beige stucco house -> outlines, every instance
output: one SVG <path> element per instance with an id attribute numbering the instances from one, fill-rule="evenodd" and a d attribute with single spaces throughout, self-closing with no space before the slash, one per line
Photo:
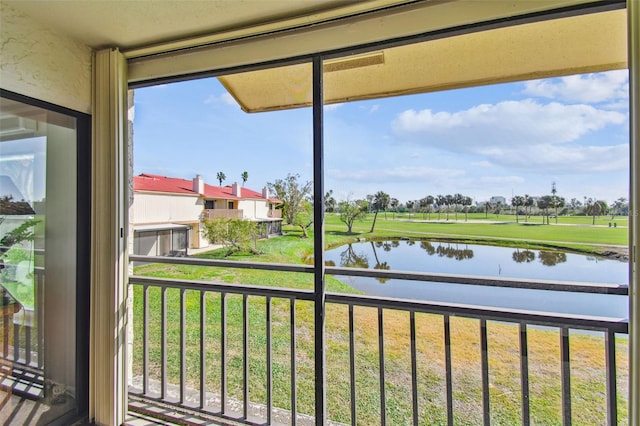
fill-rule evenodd
<path id="1" fill-rule="evenodd" d="M 217 186 L 206 184 L 199 174 L 191 180 L 148 174 L 141 174 L 133 177 L 133 202 L 131 206 L 130 217 L 134 232 L 133 253 L 144 255 L 187 255 L 189 249 L 202 249 L 211 245 L 202 234 L 203 221 L 220 217 L 242 219 L 264 224 L 266 236 L 281 234 L 280 210 L 275 209 L 279 200 L 269 196 L 267 188 L 263 188 L 260 193 L 235 183 L 227 186 Z"/>

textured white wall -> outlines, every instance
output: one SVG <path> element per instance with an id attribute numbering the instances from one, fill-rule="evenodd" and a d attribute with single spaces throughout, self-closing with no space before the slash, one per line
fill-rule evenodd
<path id="1" fill-rule="evenodd" d="M 25 14 L 0 1 L 0 88 L 82 112 L 91 113 L 91 93 L 92 49 L 75 40 L 51 31 Z"/>
<path id="2" fill-rule="evenodd" d="M 132 206 L 133 210 L 131 217 L 131 221 L 136 225 L 166 223 L 199 222 L 204 206 L 203 201 L 195 196 L 186 196 L 172 195 L 154 194 L 135 192 Z"/>
<path id="3" fill-rule="evenodd" d="M 268 218 L 268 202 L 265 200 L 239 200 L 239 209 L 243 211 L 243 218 Z"/>

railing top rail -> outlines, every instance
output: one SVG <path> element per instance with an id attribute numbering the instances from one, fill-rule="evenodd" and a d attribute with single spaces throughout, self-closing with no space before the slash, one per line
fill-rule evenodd
<path id="1" fill-rule="evenodd" d="M 475 305 L 409 300 L 347 294 L 326 293 L 326 302 L 369 307 L 381 307 L 395 310 L 437 314 L 445 314 L 457 316 L 512 322 L 524 322 L 530 324 L 558 327 L 628 333 L 628 319 L 536 311 L 488 307 Z M 169 278 L 161 278 L 138 276 L 129 276 L 130 283 L 134 285 L 145 285 L 168 288 L 218 292 L 280 298 L 292 298 L 302 300 L 314 300 L 314 294 L 312 290 L 289 289 L 248 285 L 239 285 L 202 281 L 180 280 Z"/>
<path id="2" fill-rule="evenodd" d="M 326 274 L 352 276 L 423 281 L 446 283 L 501 287 L 572 292 L 620 295 L 628 295 L 629 290 L 627 285 L 607 283 L 591 283 L 567 281 L 522 279 L 484 276 L 477 276 L 443 273 L 429 273 L 397 270 L 393 271 L 385 270 L 377 270 L 362 268 L 325 267 Z"/>
<path id="3" fill-rule="evenodd" d="M 357 306 L 380 307 L 388 309 L 426 313 L 447 314 L 455 316 L 459 316 L 511 322 L 525 322 L 530 324 L 604 331 L 608 330 L 618 333 L 628 333 L 628 318 L 605 317 L 563 313 L 490 307 L 476 305 L 410 300 L 347 294 L 327 293 L 326 298 L 327 303 L 337 303 Z"/>
<path id="4" fill-rule="evenodd" d="M 294 272 L 313 273 L 313 265 L 307 265 L 285 264 L 274 263 L 235 261 L 211 259 L 202 259 L 190 257 L 174 257 L 152 256 L 129 255 L 129 260 L 137 262 L 158 263 L 186 265 L 201 266 L 206 266 L 260 270 L 288 272 Z"/>
<path id="5" fill-rule="evenodd" d="M 326 267 L 325 272 L 330 275 L 356 276 L 365 277 L 435 282 L 459 284 L 541 290 L 619 295 L 627 296 L 630 292 L 627 285 L 604 283 L 589 283 L 565 281 L 520 279 L 510 278 L 461 275 L 457 274 L 431 273 L 398 270 L 390 271 L 360 268 L 334 267 Z M 313 273 L 313 265 L 302 265 L 238 261 L 207 259 L 130 255 L 130 261 L 201 266 L 207 266 L 288 272 L 294 272 Z"/>
<path id="6" fill-rule="evenodd" d="M 129 282 L 134 285 L 145 285 L 157 287 L 216 292 L 235 294 L 245 294 L 249 295 L 282 298 L 293 298 L 301 300 L 314 300 L 314 295 L 313 290 L 309 290 L 291 289 L 275 287 L 268 287 L 252 285 L 243 285 L 220 283 L 216 283 L 208 281 L 190 280 L 180 280 L 172 278 L 165 278 L 149 277 L 133 275 L 129 277 Z"/>

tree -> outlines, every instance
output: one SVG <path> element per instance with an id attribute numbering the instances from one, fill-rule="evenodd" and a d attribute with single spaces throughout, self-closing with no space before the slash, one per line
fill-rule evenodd
<path id="1" fill-rule="evenodd" d="M 473 201 L 471 197 L 467 196 L 463 196 L 462 199 L 462 204 L 464 207 L 465 218 L 465 222 L 467 221 L 469 208 L 473 203 Z"/>
<path id="2" fill-rule="evenodd" d="M 325 193 L 325 194 L 324 200 L 325 212 L 334 212 L 337 206 L 337 202 L 335 198 L 333 196 L 333 190 L 329 190 L 329 191 Z"/>
<path id="3" fill-rule="evenodd" d="M 447 222 L 449 220 L 449 216 L 451 207 L 454 203 L 454 196 L 450 194 L 449 194 L 445 196 L 445 204 L 447 207 L 446 212 L 447 210 L 446 218 Z"/>
<path id="4" fill-rule="evenodd" d="M 243 187 L 247 181 L 249 176 L 247 171 L 243 171 L 245 172 L 242 172 L 241 176 L 242 182 Z"/>
<path id="5" fill-rule="evenodd" d="M 452 199 L 454 206 L 455 219 L 457 222 L 458 218 L 458 206 L 463 204 L 464 195 L 457 193 L 453 195 Z"/>
<path id="6" fill-rule="evenodd" d="M 301 202 L 301 203 L 298 209 L 292 222 L 292 224 L 296 226 L 301 228 L 302 233 L 301 238 L 308 238 L 308 230 L 313 223 L 313 205 L 309 202 L 305 200 Z"/>
<path id="7" fill-rule="evenodd" d="M 288 174 L 285 179 L 279 179 L 272 183 L 267 183 L 270 193 L 275 194 L 275 196 L 280 202 L 283 214 L 282 216 L 285 220 L 287 224 L 293 224 L 298 213 L 302 209 L 302 205 L 311 194 L 312 187 L 312 183 L 308 181 L 303 184 L 298 182 L 299 174 Z"/>
<path id="8" fill-rule="evenodd" d="M 226 249 L 225 258 L 236 252 L 250 252 L 254 254 L 260 254 L 251 246 L 259 236 L 259 230 L 255 223 L 247 220 L 232 218 L 216 218 L 212 220 L 205 220 L 202 235 L 211 243 L 223 245 Z"/>
<path id="9" fill-rule="evenodd" d="M 374 218 L 370 232 L 373 233 L 375 228 L 376 221 L 378 213 L 381 210 L 385 211 L 385 214 L 390 201 L 389 195 L 382 191 L 378 191 L 372 198 L 373 202 L 373 206 L 375 209 L 375 213 Z"/>
<path id="10" fill-rule="evenodd" d="M 547 195 L 548 196 L 543 196 L 538 200 L 537 205 L 538 208 L 543 211 L 543 225 L 545 222 L 545 217 L 546 219 L 546 223 L 549 224 L 549 213 L 548 209 L 553 206 L 553 202 L 552 197 Z"/>
<path id="11" fill-rule="evenodd" d="M 351 234 L 354 221 L 361 220 L 365 217 L 367 208 L 365 199 L 358 201 L 343 201 L 338 204 L 339 210 L 339 220 L 346 224 L 348 228 L 348 233 Z"/>
<path id="12" fill-rule="evenodd" d="M 393 218 L 395 221 L 395 214 L 399 205 L 399 200 L 396 198 L 390 198 L 390 200 L 389 205 L 392 210 L 393 208 Z M 386 217 L 385 218 L 386 220 Z"/>
<path id="13" fill-rule="evenodd" d="M 606 201 L 589 198 L 587 200 L 585 196 L 585 214 L 593 216 L 592 225 L 595 225 L 595 220 L 596 216 L 604 215 L 608 211 L 608 207 Z"/>
<path id="14" fill-rule="evenodd" d="M 533 197 L 532 197 L 527 194 L 525 194 L 524 198 L 525 218 L 525 222 L 528 221 L 529 215 L 530 217 L 532 207 L 535 205 L 535 201 Z"/>
<path id="15" fill-rule="evenodd" d="M 555 218 L 555 222 L 557 225 L 558 221 L 558 213 L 559 201 L 557 195 L 556 183 L 552 181 L 552 191 L 551 189 L 552 197 L 551 202 L 554 209 Z"/>
<path id="16" fill-rule="evenodd" d="M 224 172 L 221 171 L 217 173 L 216 177 L 219 182 L 219 185 L 222 186 L 222 182 L 226 179 L 226 176 Z"/>
<path id="17" fill-rule="evenodd" d="M 610 211 L 611 213 L 611 219 L 613 220 L 615 217 L 615 215 L 627 215 L 628 213 L 628 206 L 627 199 L 623 197 L 621 197 L 615 201 L 611 207 L 612 207 Z"/>
<path id="18" fill-rule="evenodd" d="M 525 205 L 525 198 L 522 196 L 517 195 L 512 198 L 512 205 L 515 209 L 516 223 L 518 223 L 518 221 L 519 209 Z"/>
<path id="19" fill-rule="evenodd" d="M 488 212 L 492 210 L 493 206 L 491 202 L 490 201 L 486 201 L 484 204 L 485 219 L 489 218 L 488 217 Z"/>

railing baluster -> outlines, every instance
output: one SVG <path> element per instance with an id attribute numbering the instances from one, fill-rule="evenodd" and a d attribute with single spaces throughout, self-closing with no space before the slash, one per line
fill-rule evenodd
<path id="1" fill-rule="evenodd" d="M 529 393 L 529 377 L 528 354 L 528 350 L 527 327 L 526 323 L 521 322 L 519 326 L 520 334 L 520 348 L 521 370 L 521 381 L 522 415 L 522 426 L 530 426 L 530 416 Z"/>
<path id="2" fill-rule="evenodd" d="M 271 340 L 272 336 L 272 316 L 271 318 L 272 310 L 271 297 L 266 297 L 266 340 L 267 348 L 266 346 L 267 378 L 267 386 L 266 390 L 267 394 L 267 424 L 271 425 L 272 403 L 272 344 Z"/>
<path id="3" fill-rule="evenodd" d="M 206 378 L 207 374 L 206 369 L 206 325 L 207 321 L 206 302 L 206 291 L 200 291 L 200 399 L 200 408 L 205 409 L 207 405 L 206 400 Z"/>
<path id="4" fill-rule="evenodd" d="M 290 337 L 291 369 L 291 424 L 294 426 L 297 422 L 297 408 L 296 381 L 297 377 L 296 372 L 296 302 L 295 298 L 290 298 Z"/>
<path id="5" fill-rule="evenodd" d="M 149 349 L 148 345 L 149 335 L 149 309 L 148 302 L 149 287 L 145 285 L 143 288 L 143 340 L 143 394 L 147 395 L 149 391 Z"/>
<path id="6" fill-rule="evenodd" d="M 32 360 L 32 334 L 33 320 L 31 320 L 30 324 L 27 326 L 25 326 L 25 363 L 26 365 L 30 365 Z"/>
<path id="7" fill-rule="evenodd" d="M 163 401 L 167 396 L 167 381 L 166 377 L 167 373 L 167 311 L 166 288 L 162 288 L 161 293 L 161 370 L 161 392 L 160 397 Z"/>
<path id="8" fill-rule="evenodd" d="M 480 322 L 481 361 L 482 367 L 482 377 L 483 399 L 483 422 L 485 426 L 490 425 L 490 403 L 489 376 L 488 353 L 487 323 L 485 319 L 481 319 Z"/>
<path id="9" fill-rule="evenodd" d="M 416 426 L 419 424 L 418 395 L 417 370 L 417 358 L 416 335 L 416 330 L 415 311 L 411 310 L 410 313 L 410 319 L 411 361 L 412 394 L 413 424 Z"/>
<path id="10" fill-rule="evenodd" d="M 8 356 L 9 348 L 9 316 L 4 314 L 3 319 L 3 354 L 2 354 L 5 359 L 9 359 L 9 354 Z"/>
<path id="11" fill-rule="evenodd" d="M 249 408 L 249 381 L 250 377 L 249 372 L 249 319 L 248 298 L 248 294 L 243 294 L 243 377 L 244 381 L 243 386 L 243 397 L 244 401 L 243 406 L 243 418 L 248 420 Z"/>
<path id="12" fill-rule="evenodd" d="M 20 324 L 19 324 L 14 321 L 13 324 L 13 353 L 14 351 L 13 357 L 13 361 L 15 362 L 19 362 L 21 357 L 20 356 L 20 347 L 21 345 L 20 340 L 21 342 Z"/>
<path id="13" fill-rule="evenodd" d="M 185 289 L 181 289 L 180 292 L 180 390 L 179 403 L 183 405 L 185 401 L 186 387 L 186 317 Z"/>
<path id="14" fill-rule="evenodd" d="M 445 314 L 443 317 L 444 325 L 445 362 L 446 389 L 447 409 L 447 423 L 449 426 L 453 426 L 454 422 L 453 413 L 453 403 L 452 380 L 452 368 L 451 349 L 450 326 L 450 316 Z"/>
<path id="15" fill-rule="evenodd" d="M 37 353 L 37 362 L 38 368 L 43 369 L 44 367 L 44 284 L 45 278 L 44 269 L 39 267 L 35 267 L 36 275 L 36 289 L 35 287 L 36 312 L 37 342 L 38 346 Z"/>
<path id="16" fill-rule="evenodd" d="M 380 407 L 381 425 L 384 426 L 386 425 L 386 405 L 385 382 L 385 374 L 384 351 L 384 323 L 383 308 L 379 307 L 378 310 L 378 322 L 379 344 L 379 353 L 380 387 Z"/>
<path id="17" fill-rule="evenodd" d="M 615 337 L 615 333 L 608 330 L 605 334 L 606 360 L 607 401 L 607 424 L 610 426 L 617 426 L 617 389 L 616 358 Z"/>
<path id="18" fill-rule="evenodd" d="M 220 334 L 221 346 L 220 350 L 221 366 L 221 414 L 224 415 L 226 411 L 227 388 L 226 367 L 226 353 L 227 331 L 226 308 L 226 293 L 222 292 L 220 293 L 221 315 L 220 319 L 221 323 L 221 329 Z"/>
<path id="19" fill-rule="evenodd" d="M 356 370 L 355 361 L 355 344 L 354 321 L 354 308 L 353 304 L 349 304 L 349 337 L 350 359 L 350 390 L 351 422 L 352 425 L 357 424 L 356 397 L 356 379 L 355 368 Z"/>
<path id="20" fill-rule="evenodd" d="M 569 334 L 569 329 L 566 327 L 561 327 L 561 345 L 560 343 L 561 351 L 561 370 L 562 392 L 562 410 L 563 426 L 570 426 L 572 417 L 571 412 L 571 395 L 570 372 L 570 357 Z"/>

